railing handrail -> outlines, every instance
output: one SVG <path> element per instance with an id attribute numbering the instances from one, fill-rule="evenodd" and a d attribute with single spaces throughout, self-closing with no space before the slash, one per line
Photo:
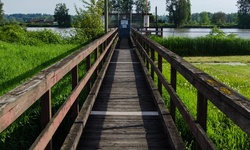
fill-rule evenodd
<path id="1" fill-rule="evenodd" d="M 144 55 L 145 63 L 151 63 L 151 75 L 154 79 L 154 72 L 157 74 L 160 82 L 159 84 L 163 84 L 169 93 L 171 98 L 171 102 L 172 104 L 170 109 L 174 109 L 170 112 L 175 116 L 175 109 L 173 103 L 177 107 L 185 120 L 188 124 L 196 139 L 203 147 L 209 146 L 211 148 L 215 148 L 214 146 L 205 134 L 206 129 L 207 107 L 207 101 L 208 99 L 216 106 L 233 121 L 237 125 L 245 132 L 250 136 L 250 100 L 247 98 L 236 92 L 222 83 L 217 81 L 209 75 L 198 69 L 191 64 L 186 61 L 179 56 L 157 43 L 153 41 L 144 35 L 141 34 L 134 29 L 132 29 L 132 36 L 136 42 L 137 48 L 141 51 L 141 55 Z M 189 82 L 198 90 L 198 97 L 197 120 L 194 119 L 187 110 L 187 109 L 178 96 L 175 91 L 176 83 L 176 72 L 178 72 Z M 162 68 L 156 67 L 154 60 L 154 52 L 157 52 L 160 59 L 163 58 L 169 62 L 171 66 L 171 85 L 168 82 L 162 73 Z M 151 51 L 149 54 L 149 49 Z"/>
<path id="2" fill-rule="evenodd" d="M 153 33 L 156 35 L 161 36 L 159 37 L 163 37 L 163 27 L 143 27 L 139 28 L 136 29 L 139 29 L 140 33 L 148 35 L 149 33 L 149 35 Z M 154 30 L 149 30 L 152 29 Z"/>
<path id="3" fill-rule="evenodd" d="M 4 95 L 0 97 L 0 133 L 5 129 L 12 123 L 22 114 L 29 108 L 40 98 L 51 99 L 51 87 L 54 85 L 68 73 L 72 70 L 72 74 L 78 67 L 78 64 L 88 57 L 90 62 L 90 54 L 96 51 L 97 56 L 97 49 L 100 45 L 103 52 L 99 58 L 95 58 L 96 63 L 91 68 L 89 65 L 89 71 L 92 73 L 87 73 L 84 78 L 84 82 L 74 85 L 75 89 L 72 91 L 73 95 L 71 98 L 69 95 L 69 99 L 72 99 L 70 103 L 67 104 L 67 111 L 73 104 L 80 91 L 82 90 L 86 83 L 97 68 L 97 67 L 104 57 L 111 45 L 115 37 L 117 37 L 117 28 L 116 30 L 111 31 L 99 38 L 85 46 L 80 50 L 67 57 L 56 63 L 50 67 L 42 71 L 37 75 L 33 77 L 29 80 L 23 84 Z M 71 80 L 78 80 L 78 75 L 75 76 L 76 79 Z M 72 85 L 75 84 L 74 81 L 72 81 Z M 46 113 L 51 113 L 50 110 Z M 57 130 L 53 128 L 52 131 Z M 65 117 L 58 119 L 61 120 Z M 48 122 L 43 126 L 45 127 Z M 49 135 L 51 137 L 53 136 Z"/>

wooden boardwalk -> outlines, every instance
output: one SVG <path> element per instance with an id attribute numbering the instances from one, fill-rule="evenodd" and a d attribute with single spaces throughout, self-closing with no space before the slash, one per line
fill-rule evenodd
<path id="1" fill-rule="evenodd" d="M 129 47 L 128 39 L 121 39 L 118 47 L 114 52 L 106 74 L 89 118 L 83 131 L 83 133 L 78 145 L 78 149 L 152 149 L 170 149 L 170 145 L 161 122 L 160 116 L 158 114 L 154 101 L 138 58 L 135 51 Z"/>

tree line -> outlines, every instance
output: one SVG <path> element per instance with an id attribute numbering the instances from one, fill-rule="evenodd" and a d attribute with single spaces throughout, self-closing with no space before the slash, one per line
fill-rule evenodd
<path id="1" fill-rule="evenodd" d="M 191 19 L 188 23 L 188 25 L 197 26 L 210 26 L 210 25 L 214 26 L 214 25 L 222 27 L 223 26 L 233 26 L 233 27 L 237 26 L 238 22 L 238 17 L 237 13 L 233 13 L 227 14 L 223 12 L 215 12 L 217 13 L 205 12 L 206 11 L 199 13 L 194 13 L 191 15 Z"/>
<path id="2" fill-rule="evenodd" d="M 238 7 L 238 12 L 236 13 L 226 14 L 222 12 L 213 13 L 205 12 L 191 14 L 191 5 L 190 0 L 166 0 L 166 9 L 168 13 L 169 21 L 169 22 L 174 24 L 175 27 L 190 26 L 188 25 L 194 26 L 199 25 L 203 26 L 204 25 L 214 25 L 221 26 L 230 24 L 231 25 L 236 25 L 240 28 L 250 28 L 250 1 L 248 0 L 239 0 L 235 3 Z"/>

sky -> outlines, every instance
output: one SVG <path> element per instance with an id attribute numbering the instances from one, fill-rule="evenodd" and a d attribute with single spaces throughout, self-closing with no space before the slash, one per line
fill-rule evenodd
<path id="1" fill-rule="evenodd" d="M 79 0 L 1 0 L 4 4 L 4 5 L 3 9 L 5 14 L 22 13 L 26 14 L 27 13 L 39 13 L 54 14 L 54 11 L 57 3 L 65 3 L 67 7 L 68 9 L 69 7 L 69 13 L 72 15 L 76 14 L 74 6 L 75 5 L 78 7 L 83 8 L 83 3 Z M 192 6 L 191 7 L 191 12 L 193 13 L 205 11 L 214 13 L 217 12 L 221 11 L 226 13 L 230 13 L 237 12 L 238 9 L 236 5 L 236 0 L 190 0 Z M 155 7 L 157 6 L 158 11 L 158 15 L 163 15 L 168 13 L 164 10 L 166 9 L 165 2 L 165 0 L 149 0 L 151 4 L 151 13 L 155 13 Z"/>

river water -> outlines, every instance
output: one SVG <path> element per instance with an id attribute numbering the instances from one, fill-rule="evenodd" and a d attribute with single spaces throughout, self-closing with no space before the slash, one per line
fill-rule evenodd
<path id="1" fill-rule="evenodd" d="M 163 31 L 163 37 L 175 36 L 197 37 L 204 36 L 208 35 L 211 30 L 210 28 L 190 28 L 182 29 L 168 28 L 164 28 Z M 30 31 L 41 30 L 45 29 L 49 29 L 64 36 L 69 36 L 72 34 L 74 34 L 74 28 L 64 28 L 46 27 L 28 27 L 27 30 Z M 234 28 L 230 29 L 220 29 L 227 34 L 233 33 L 242 38 L 246 38 L 250 39 L 250 29 L 239 29 Z"/>
<path id="2" fill-rule="evenodd" d="M 74 31 L 75 31 L 74 28 L 64 28 L 50 27 L 27 27 L 27 30 L 30 31 L 45 30 L 43 29 L 50 30 L 54 31 L 54 32 L 66 37 L 68 36 L 72 36 L 70 35 L 75 34 Z"/>

